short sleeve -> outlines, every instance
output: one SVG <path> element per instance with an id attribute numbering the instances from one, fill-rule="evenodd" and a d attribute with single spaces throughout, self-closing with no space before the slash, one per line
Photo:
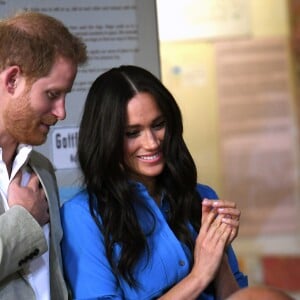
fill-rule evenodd
<path id="1" fill-rule="evenodd" d="M 230 245 L 227 250 L 228 260 L 233 274 L 240 287 L 240 288 L 247 287 L 248 285 L 248 277 L 243 274 L 239 269 L 239 267 L 237 259 L 233 249 Z"/>
<path id="2" fill-rule="evenodd" d="M 199 184 L 197 184 L 197 191 L 200 195 L 202 198 L 213 199 L 218 199 L 218 195 L 217 194 L 212 188 L 207 185 Z"/>

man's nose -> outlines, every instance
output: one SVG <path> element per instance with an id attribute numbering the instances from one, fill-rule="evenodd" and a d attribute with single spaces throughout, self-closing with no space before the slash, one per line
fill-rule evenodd
<path id="1" fill-rule="evenodd" d="M 59 100 L 55 101 L 54 106 L 52 111 L 53 115 L 55 115 L 58 120 L 64 120 L 66 117 L 65 100 L 65 98 L 61 98 L 63 99 L 57 99 Z"/>

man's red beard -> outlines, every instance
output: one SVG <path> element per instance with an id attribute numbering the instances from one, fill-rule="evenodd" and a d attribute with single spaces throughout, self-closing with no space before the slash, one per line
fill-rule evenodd
<path id="1" fill-rule="evenodd" d="M 4 122 L 7 130 L 17 143 L 21 143 L 33 145 L 39 145 L 43 144 L 46 140 L 48 132 L 47 127 L 53 126 L 57 122 L 57 118 L 50 114 L 43 116 L 38 115 L 32 108 L 30 104 L 30 98 L 29 93 L 25 91 L 23 95 L 16 99 L 10 100 L 11 102 L 4 113 Z"/>

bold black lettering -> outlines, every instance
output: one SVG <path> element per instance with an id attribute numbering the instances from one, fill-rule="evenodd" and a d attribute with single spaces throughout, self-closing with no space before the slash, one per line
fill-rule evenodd
<path id="1" fill-rule="evenodd" d="M 61 144 L 61 136 L 58 132 L 58 134 L 56 134 L 56 140 L 55 138 L 56 142 L 56 148 L 59 149 L 60 149 L 62 145 Z"/>

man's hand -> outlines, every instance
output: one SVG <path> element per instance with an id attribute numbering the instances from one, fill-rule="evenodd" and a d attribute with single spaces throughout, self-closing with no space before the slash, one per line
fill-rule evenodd
<path id="1" fill-rule="evenodd" d="M 10 184 L 8 190 L 8 203 L 9 207 L 16 205 L 23 206 L 36 220 L 41 226 L 49 222 L 49 210 L 48 203 L 46 198 L 45 193 L 39 182 L 37 175 L 33 172 L 30 176 L 28 184 L 25 186 L 21 186 L 22 173 L 20 170 L 13 179 Z"/>

